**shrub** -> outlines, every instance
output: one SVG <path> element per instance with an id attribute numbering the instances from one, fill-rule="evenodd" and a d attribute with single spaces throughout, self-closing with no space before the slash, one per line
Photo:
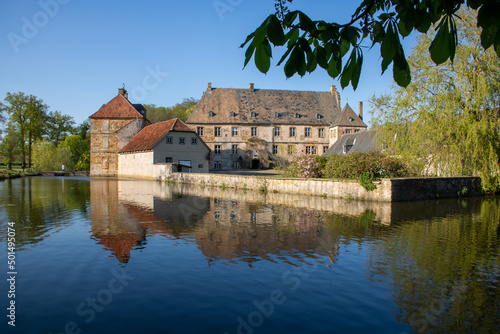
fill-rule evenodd
<path id="1" fill-rule="evenodd" d="M 363 174 L 363 180 L 385 178 L 403 177 L 412 175 L 411 170 L 398 158 L 388 156 L 375 152 L 356 152 L 346 155 L 333 155 L 328 158 L 322 175 L 327 178 L 340 179 L 360 179 Z"/>
<path id="2" fill-rule="evenodd" d="M 316 178 L 321 176 L 321 167 L 324 162 L 322 157 L 315 156 L 311 155 L 307 155 L 304 153 L 295 153 L 290 160 L 290 164 L 287 169 L 287 175 L 292 177 L 307 178 Z"/>

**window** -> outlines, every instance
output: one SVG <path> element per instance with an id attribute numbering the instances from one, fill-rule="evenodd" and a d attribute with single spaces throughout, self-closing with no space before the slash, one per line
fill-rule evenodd
<path id="1" fill-rule="evenodd" d="M 198 168 L 201 169 L 205 166 L 202 164 L 198 164 Z"/>
<path id="2" fill-rule="evenodd" d="M 257 128 L 258 127 L 251 127 L 251 136 L 254 137 L 258 135 Z"/>
<path id="3" fill-rule="evenodd" d="M 238 127 L 232 127 L 232 134 L 233 138 L 234 136 L 238 136 Z"/>
<path id="4" fill-rule="evenodd" d="M 351 129 L 346 129 L 345 132 L 346 134 L 350 134 L 351 133 Z"/>
<path id="5" fill-rule="evenodd" d="M 251 118 L 256 118 L 257 116 L 256 112 L 252 112 L 251 114 Z"/>
<path id="6" fill-rule="evenodd" d="M 173 144 L 173 138 L 171 136 L 167 136 L 166 139 L 166 144 Z"/>
<path id="7" fill-rule="evenodd" d="M 291 137 L 295 137 L 296 133 L 296 129 L 295 127 L 291 127 L 289 130 L 289 136 Z"/>
<path id="8" fill-rule="evenodd" d="M 324 130 L 325 129 L 321 128 L 319 129 L 318 130 L 318 137 L 320 138 L 324 138 Z"/>
<path id="9" fill-rule="evenodd" d="M 312 146 L 311 149 L 311 154 L 316 155 L 317 153 L 317 146 Z"/>
<path id="10" fill-rule="evenodd" d="M 221 128 L 219 127 L 214 127 L 214 136 L 216 137 L 220 137 L 221 135 Z"/>
<path id="11" fill-rule="evenodd" d="M 318 113 L 317 115 L 316 113 L 316 118 L 319 119 L 323 118 L 322 117 L 322 115 Z"/>
<path id="12" fill-rule="evenodd" d="M 221 145 L 215 145 L 214 150 L 214 154 L 216 155 L 220 155 L 221 153 Z"/>
<path id="13" fill-rule="evenodd" d="M 191 140 L 191 144 L 193 145 L 197 145 L 197 138 L 196 137 L 192 137 Z"/>
<path id="14" fill-rule="evenodd" d="M 214 162 L 214 169 L 222 169 L 222 163 L 220 162 Z"/>
<path id="15" fill-rule="evenodd" d="M 294 146 L 292 145 L 288 145 L 288 154 L 291 155 L 294 153 Z"/>
<path id="16" fill-rule="evenodd" d="M 355 133 L 360 132 L 360 129 L 355 129 L 354 133 L 355 131 Z"/>
<path id="17" fill-rule="evenodd" d="M 185 143 L 185 137 L 179 137 L 179 144 L 184 145 Z"/>
<path id="18" fill-rule="evenodd" d="M 238 145 L 233 144 L 232 147 L 232 154 L 237 154 L 238 152 Z"/>
<path id="19" fill-rule="evenodd" d="M 310 137 L 311 135 L 311 128 L 305 128 L 305 137 Z"/>
<path id="20" fill-rule="evenodd" d="M 275 127 L 274 130 L 274 135 L 276 136 L 280 136 L 280 127 Z"/>
<path id="21" fill-rule="evenodd" d="M 295 113 L 295 118 L 300 118 L 300 114 L 299 113 Z"/>
<path id="22" fill-rule="evenodd" d="M 214 117 L 215 115 L 215 113 L 211 111 L 209 113 L 209 117 Z"/>
<path id="23" fill-rule="evenodd" d="M 171 157 L 166 157 L 165 160 L 166 163 L 172 163 L 173 162 L 173 158 Z"/>
<path id="24" fill-rule="evenodd" d="M 237 161 L 233 161 L 232 164 L 232 169 L 236 169 L 235 170 L 240 168 L 239 166 L 239 162 Z"/>
<path id="25" fill-rule="evenodd" d="M 280 116 L 280 114 L 276 112 L 275 113 L 275 118 L 279 118 Z"/>
<path id="26" fill-rule="evenodd" d="M 323 146 L 323 154 L 326 153 L 329 147 L 327 146 Z"/>
<path id="27" fill-rule="evenodd" d="M 306 146 L 306 150 L 305 150 L 307 155 L 310 155 L 311 153 L 311 146 Z"/>
<path id="28" fill-rule="evenodd" d="M 230 113 L 230 117 L 233 118 L 236 116 L 235 112 L 231 111 Z"/>
<path id="29" fill-rule="evenodd" d="M 204 132 L 204 128 L 202 127 L 197 127 L 197 132 L 198 136 L 203 136 Z"/>
<path id="30" fill-rule="evenodd" d="M 273 145 L 273 149 L 272 147 L 273 151 L 273 154 L 276 155 L 278 154 L 278 146 L 277 145 Z"/>

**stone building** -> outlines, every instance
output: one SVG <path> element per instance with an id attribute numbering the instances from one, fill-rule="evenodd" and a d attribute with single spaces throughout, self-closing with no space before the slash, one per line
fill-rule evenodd
<path id="1" fill-rule="evenodd" d="M 156 179 L 161 179 L 169 175 L 172 170 L 172 164 L 176 164 L 179 171 L 188 172 L 202 172 L 206 173 L 209 171 L 208 162 L 210 150 L 194 131 L 179 119 L 174 119 L 149 125 L 143 129 L 126 145 L 118 151 L 119 156 L 118 159 L 119 165 L 118 172 L 118 176 L 136 177 Z"/>
<path id="2" fill-rule="evenodd" d="M 304 152 L 308 154 L 324 154 L 331 145 L 344 133 L 364 131 L 368 127 L 362 120 L 362 104 L 358 116 L 348 104 L 341 110 L 340 94 L 333 85 L 328 92 L 298 91 L 255 89 L 252 83 L 248 89 L 213 88 L 209 82 L 208 87 L 186 123 L 193 128 L 211 149 L 210 170 L 228 170 L 242 168 L 266 168 L 273 164 L 288 160 L 294 152 Z"/>
<path id="3" fill-rule="evenodd" d="M 121 88 L 118 95 L 109 102 L 101 107 L 97 112 L 90 116 L 91 124 L 91 128 L 90 137 L 91 141 L 90 148 L 90 176 L 117 176 L 118 172 L 118 151 L 122 148 L 142 129 L 150 123 L 146 118 L 146 111 L 143 105 L 129 103 L 127 91 L 123 88 Z"/>

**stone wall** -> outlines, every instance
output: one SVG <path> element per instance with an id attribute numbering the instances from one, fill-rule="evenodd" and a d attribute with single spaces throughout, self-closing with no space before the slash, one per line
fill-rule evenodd
<path id="1" fill-rule="evenodd" d="M 167 178 L 172 174 L 172 163 L 163 163 L 153 164 L 153 156 L 154 154 L 153 150 L 148 152 L 139 152 L 127 154 L 118 154 L 118 177 L 125 177 L 161 180 Z"/>
<path id="2" fill-rule="evenodd" d="M 207 186 L 265 191 L 269 193 L 286 193 L 334 198 L 352 199 L 382 202 L 391 202 L 460 197 L 477 196 L 481 194 L 480 178 L 471 177 L 443 178 L 435 178 L 383 179 L 379 181 L 375 181 L 376 189 L 372 191 L 367 191 L 355 180 L 298 179 L 274 177 L 227 175 L 223 174 L 202 174 L 174 173 L 166 179 L 175 182 L 182 182 Z"/>

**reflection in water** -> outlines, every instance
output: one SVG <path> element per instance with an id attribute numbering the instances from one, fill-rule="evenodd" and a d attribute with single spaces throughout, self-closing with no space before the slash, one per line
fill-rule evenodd
<path id="1" fill-rule="evenodd" d="M 149 302 L 141 304 L 141 311 L 159 320 L 148 328 L 149 332 L 165 331 L 164 323 L 179 323 L 174 332 L 223 332 L 240 316 L 254 312 L 253 298 L 260 301 L 277 287 L 287 291 L 288 302 L 276 308 L 276 313 L 265 321 L 276 327 L 259 328 L 259 332 L 276 333 L 285 322 L 283 331 L 296 333 L 312 325 L 319 332 L 353 332 L 375 328 L 380 332 L 499 332 L 500 304 L 499 284 L 500 272 L 500 198 L 475 198 L 403 203 L 378 203 L 335 200 L 327 198 L 239 191 L 148 181 L 97 179 L 28 178 L 20 180 L 8 180 L 0 183 L 0 219 L 16 222 L 16 239 L 20 258 L 28 247 L 37 258 L 23 269 L 26 289 L 37 286 L 34 297 L 23 297 L 26 305 L 36 302 L 39 291 L 53 289 L 51 276 L 62 275 L 67 285 L 60 288 L 70 296 L 87 284 L 91 287 L 66 304 L 73 308 L 65 321 L 76 316 L 72 310 L 89 295 L 94 295 L 109 283 L 109 263 L 121 266 L 137 279 L 103 313 L 99 325 L 106 326 L 108 317 L 117 317 L 135 306 L 139 297 Z M 319 264 L 309 280 L 293 293 L 280 283 L 283 272 L 311 262 Z M 182 318 L 213 321 L 211 327 L 189 327 Z M 147 323 L 142 316 L 124 323 L 124 327 Z M 26 313 L 43 323 L 46 313 Z M 2 223 L 0 241 L 5 242 L 7 225 Z M 193 305 L 198 305 L 203 315 L 192 314 Z M 74 260 L 81 248 L 85 261 Z M 77 244 L 63 244 L 66 237 Z M 44 260 L 53 270 L 46 271 Z M 50 238 L 54 243 L 39 242 Z M 54 324 L 45 327 L 50 332 Z M 225 323 L 224 328 L 213 323 Z M 41 263 L 37 270 L 31 268 Z"/>

